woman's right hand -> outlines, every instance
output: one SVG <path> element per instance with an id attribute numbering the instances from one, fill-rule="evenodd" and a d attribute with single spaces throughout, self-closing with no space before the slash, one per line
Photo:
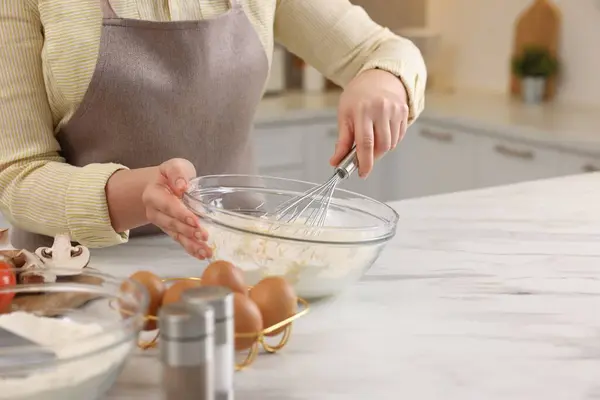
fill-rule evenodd
<path id="1" fill-rule="evenodd" d="M 190 180 L 196 176 L 195 168 L 190 162 L 184 159 L 170 159 L 159 166 L 159 177 L 155 182 L 148 184 L 143 193 L 142 198 L 146 211 L 146 215 L 149 221 L 160 228 L 183 246 L 188 253 L 196 258 L 203 259 L 210 257 L 212 252 L 206 242 L 209 234 L 200 226 L 198 217 L 189 210 L 183 203 L 181 199 L 188 186 Z"/>

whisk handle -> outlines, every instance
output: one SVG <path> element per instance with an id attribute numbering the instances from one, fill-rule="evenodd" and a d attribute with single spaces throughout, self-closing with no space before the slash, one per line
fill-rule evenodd
<path id="1" fill-rule="evenodd" d="M 348 154 L 338 165 L 335 170 L 335 172 L 341 179 L 345 179 L 349 177 L 358 167 L 358 160 L 356 154 L 357 152 L 356 145 L 353 145 L 352 149 Z"/>

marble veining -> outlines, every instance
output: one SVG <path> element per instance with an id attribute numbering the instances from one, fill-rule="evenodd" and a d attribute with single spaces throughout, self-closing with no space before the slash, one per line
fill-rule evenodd
<path id="1" fill-rule="evenodd" d="M 314 306 L 312 312 L 297 323 L 291 343 L 281 354 L 261 356 L 250 369 L 236 374 L 236 397 L 241 400 L 389 399 L 442 400 L 583 400 L 600 399 L 600 179 L 600 174 L 589 174 L 392 203 L 401 217 L 397 234 L 371 270 L 360 281 L 337 298 Z M 125 275 L 138 268 L 150 268 L 165 275 L 200 274 L 203 265 L 187 256 L 165 238 L 136 240 L 117 248 L 94 251 L 94 265 L 112 273 Z M 113 399 L 159 399 L 159 366 L 153 353 L 134 356 L 108 398 Z"/>

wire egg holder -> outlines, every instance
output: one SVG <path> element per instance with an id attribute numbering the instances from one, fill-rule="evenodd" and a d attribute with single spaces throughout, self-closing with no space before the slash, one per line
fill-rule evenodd
<path id="1" fill-rule="evenodd" d="M 287 345 L 291 336 L 292 328 L 292 323 L 309 312 L 309 302 L 299 297 L 297 299 L 299 310 L 296 314 L 278 323 L 266 328 L 259 332 L 241 333 L 236 333 L 234 338 L 247 339 L 255 338 L 255 340 L 248 350 L 246 357 L 242 362 L 236 364 L 236 371 L 240 371 L 253 363 L 260 351 L 259 346 L 263 348 L 267 353 L 276 353 Z M 158 328 L 154 337 L 150 340 L 138 340 L 138 347 L 144 350 L 148 350 L 157 346 L 160 333 L 160 328 Z M 269 344 L 266 339 L 270 334 L 281 329 L 285 328 L 282 332 L 278 332 L 277 335 L 281 335 L 279 342 L 273 346 Z M 178 277 L 176 278 L 166 278 L 161 280 L 166 283 L 184 280 L 190 280 L 201 281 L 201 278 L 189 277 Z M 145 315 L 144 321 L 153 321 L 158 322 L 158 318 L 153 315 Z M 248 289 L 253 288 L 249 285 Z"/>

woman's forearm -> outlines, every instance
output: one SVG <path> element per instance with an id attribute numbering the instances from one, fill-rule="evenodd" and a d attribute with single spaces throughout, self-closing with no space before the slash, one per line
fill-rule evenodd
<path id="1" fill-rule="evenodd" d="M 117 232 L 123 232 L 144 225 L 148 223 L 142 199 L 142 195 L 145 188 L 150 182 L 156 182 L 159 176 L 158 166 L 138 169 L 128 170 L 120 170 L 114 173 L 108 181 L 106 185 L 106 195 L 112 227 Z"/>
<path id="2" fill-rule="evenodd" d="M 344 87 L 362 71 L 374 69 L 382 69 L 400 78 L 408 95 L 409 115 L 409 123 L 415 120 L 424 108 L 424 99 L 427 77 L 427 70 L 420 50 L 409 40 L 398 36 L 373 21 L 363 8 L 353 5 L 347 0 L 304 0 L 300 1 L 280 1 L 276 11 L 274 30 L 276 40 L 339 85 Z"/>

